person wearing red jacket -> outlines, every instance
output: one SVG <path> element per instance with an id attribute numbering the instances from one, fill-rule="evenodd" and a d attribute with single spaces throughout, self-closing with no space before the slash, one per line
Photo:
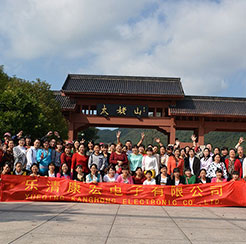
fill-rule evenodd
<path id="1" fill-rule="evenodd" d="M 70 172 L 71 168 L 72 160 L 71 145 L 66 145 L 64 152 L 62 153 L 60 157 L 61 165 L 63 165 L 61 164 L 66 163 L 68 165 L 68 169 Z M 60 167 L 59 171 L 61 171 L 61 166 Z"/>
<path id="2" fill-rule="evenodd" d="M 71 174 L 73 174 L 73 172 L 79 164 L 80 165 L 82 166 L 82 172 L 87 174 L 87 173 L 91 172 L 90 171 L 88 167 L 88 157 L 85 152 L 85 146 L 84 144 L 80 144 L 79 148 L 77 153 L 73 154 L 72 161 L 71 170 Z"/>
<path id="3" fill-rule="evenodd" d="M 183 176 L 184 166 L 184 159 L 180 157 L 180 151 L 179 149 L 175 149 L 174 154 L 175 155 L 170 155 L 167 162 L 167 174 L 169 175 L 173 175 L 173 171 L 175 168 L 179 168 L 180 174 L 180 176 Z"/>
<path id="4" fill-rule="evenodd" d="M 128 159 L 126 153 L 125 154 L 122 150 L 122 144 L 120 143 L 118 143 L 116 147 L 116 151 L 111 153 L 109 161 L 109 163 L 115 165 L 116 167 L 117 173 L 121 173 L 121 167 L 124 165 L 128 165 Z"/>
<path id="5" fill-rule="evenodd" d="M 241 163 L 239 159 L 236 159 L 236 153 L 235 149 L 230 149 L 229 154 L 229 158 L 225 159 L 225 164 L 228 174 L 228 182 L 231 178 L 232 180 L 232 175 L 234 171 L 238 171 L 239 172 L 239 176 L 242 177 L 242 167 Z"/>

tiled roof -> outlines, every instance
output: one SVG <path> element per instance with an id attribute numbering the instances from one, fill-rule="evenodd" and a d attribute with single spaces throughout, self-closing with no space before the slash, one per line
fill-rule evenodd
<path id="1" fill-rule="evenodd" d="M 183 100 L 177 101 L 176 105 L 170 107 L 170 115 L 205 115 L 238 116 L 246 116 L 246 99 L 244 98 L 221 97 L 198 96 L 185 96 Z"/>
<path id="2" fill-rule="evenodd" d="M 150 95 L 182 96 L 180 97 L 184 97 L 184 92 L 179 78 L 150 77 L 124 76 L 117 76 L 95 75 L 77 75 L 69 74 L 62 88 L 65 93 L 83 93 L 122 94 Z"/>
<path id="3" fill-rule="evenodd" d="M 70 99 L 69 97 L 65 96 L 62 95 L 60 91 L 53 91 L 53 92 L 55 96 L 56 101 L 59 103 L 62 109 L 74 109 L 76 105 L 76 103 L 73 103 Z"/>

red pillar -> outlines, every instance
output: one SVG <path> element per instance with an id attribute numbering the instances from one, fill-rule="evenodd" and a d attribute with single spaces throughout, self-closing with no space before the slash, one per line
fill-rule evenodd
<path id="1" fill-rule="evenodd" d="M 170 144 L 175 144 L 176 134 L 176 127 L 175 129 L 176 126 L 174 118 L 171 118 L 170 134 L 169 141 Z"/>
<path id="2" fill-rule="evenodd" d="M 69 141 L 73 141 L 75 139 L 74 136 L 74 124 L 73 123 L 69 121 L 68 137 L 68 139 Z"/>
<path id="3" fill-rule="evenodd" d="M 201 118 L 199 123 L 198 136 L 198 144 L 200 145 L 204 145 L 204 133 L 205 135 L 204 126 L 204 118 Z"/>

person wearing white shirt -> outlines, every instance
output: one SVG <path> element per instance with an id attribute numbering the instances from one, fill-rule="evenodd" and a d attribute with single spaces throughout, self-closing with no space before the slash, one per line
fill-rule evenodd
<path id="1" fill-rule="evenodd" d="M 166 150 L 164 146 L 161 146 L 160 149 L 160 165 L 162 165 L 163 167 L 163 165 L 167 166 L 167 164 L 169 157 L 166 152 Z"/>
<path id="2" fill-rule="evenodd" d="M 49 169 L 46 176 L 49 177 L 56 177 L 57 175 L 55 171 L 55 163 L 53 162 L 51 162 L 48 167 Z"/>
<path id="3" fill-rule="evenodd" d="M 207 172 L 208 167 L 212 162 L 213 161 L 211 155 L 210 157 L 210 152 L 208 148 L 205 148 L 203 152 L 203 156 L 200 160 L 200 169 L 205 169 Z"/>
<path id="4" fill-rule="evenodd" d="M 152 178 L 152 171 L 149 170 L 147 171 L 145 177 L 146 175 L 146 179 L 143 183 L 143 185 L 156 185 L 156 180 Z"/>
<path id="5" fill-rule="evenodd" d="M 194 175 L 193 169 L 194 157 L 190 158 L 192 157 L 189 157 L 189 165 L 191 170 L 191 174 Z"/>
<path id="6" fill-rule="evenodd" d="M 147 155 L 144 156 L 142 160 L 142 169 L 145 173 L 145 175 L 147 171 L 150 170 L 152 171 L 152 178 L 155 178 L 156 174 L 157 176 L 159 172 L 158 164 L 157 160 L 155 156 L 153 156 L 153 150 L 150 146 L 147 150 Z"/>
<path id="7" fill-rule="evenodd" d="M 35 163 L 37 163 L 37 152 L 40 146 L 40 140 L 36 139 L 34 142 L 34 146 L 31 146 L 27 151 L 26 155 L 27 161 L 26 170 L 30 171 L 31 166 Z"/>
<path id="8" fill-rule="evenodd" d="M 242 168 L 243 178 L 246 178 L 246 158 L 244 158 Z"/>
<path id="9" fill-rule="evenodd" d="M 118 174 L 116 172 L 115 167 L 114 165 L 110 165 L 108 169 L 108 173 L 103 177 L 103 181 L 105 182 L 109 182 L 113 183 L 111 182 L 116 182 L 117 178 L 118 178 Z"/>
<path id="10" fill-rule="evenodd" d="M 15 166 L 18 162 L 21 162 L 22 164 L 23 169 L 25 169 L 26 165 L 26 148 L 24 147 L 25 141 L 25 139 L 24 138 L 20 138 L 18 142 L 19 145 L 13 148 L 14 162 L 14 168 Z"/>

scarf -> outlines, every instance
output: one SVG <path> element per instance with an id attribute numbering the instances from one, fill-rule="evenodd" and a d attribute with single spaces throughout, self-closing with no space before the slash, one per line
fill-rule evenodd
<path id="1" fill-rule="evenodd" d="M 232 161 L 229 157 L 229 159 L 228 172 L 231 176 L 234 171 L 234 166 L 235 160 Z"/>

